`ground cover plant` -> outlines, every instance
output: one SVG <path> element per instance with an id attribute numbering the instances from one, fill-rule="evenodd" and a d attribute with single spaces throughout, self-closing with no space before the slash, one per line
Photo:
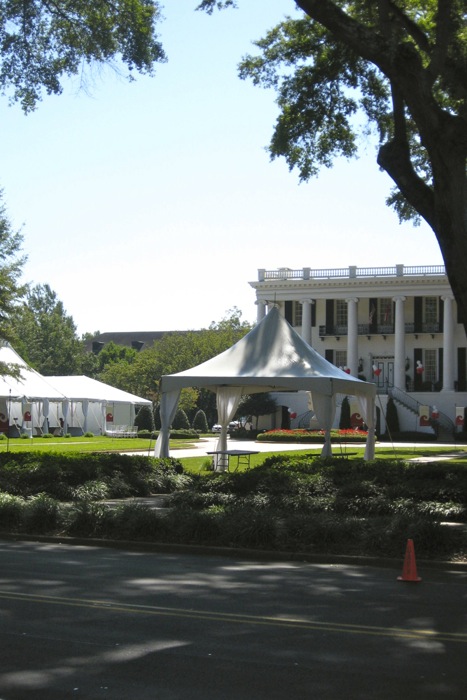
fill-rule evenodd
<path id="1" fill-rule="evenodd" d="M 463 560 L 467 559 L 467 541 L 463 524 L 467 522 L 467 468 L 461 452 L 456 462 L 411 463 L 406 461 L 382 458 L 369 463 L 362 460 L 321 459 L 304 452 L 265 456 L 257 467 L 232 473 L 191 473 L 178 461 L 110 454 L 88 455 L 0 454 L 0 531 L 138 540 L 184 544 L 277 550 L 292 552 L 401 557 L 408 537 L 415 541 L 418 556 Z M 133 500 L 119 505 L 105 503 L 106 499 L 124 498 L 155 493 L 167 493 L 167 509 L 160 512 Z"/>
<path id="2" fill-rule="evenodd" d="M 144 433 L 135 438 L 122 438 L 103 436 L 78 436 L 59 437 L 48 434 L 38 437 L 12 438 L 0 437 L 0 455 L 9 452 L 30 452 L 34 451 L 45 452 L 110 452 L 140 451 L 149 453 L 153 452 L 155 443 L 158 433 Z M 198 442 L 200 435 L 194 431 L 172 431 L 170 442 L 170 449 L 174 450 L 188 447 Z"/>

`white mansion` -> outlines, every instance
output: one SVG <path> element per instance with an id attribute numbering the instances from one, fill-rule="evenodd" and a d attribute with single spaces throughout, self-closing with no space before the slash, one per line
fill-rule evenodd
<path id="1" fill-rule="evenodd" d="M 392 396 L 397 406 L 401 429 L 432 431 L 430 418 L 435 418 L 446 433 L 463 429 L 464 408 L 467 404 L 467 341 L 464 327 L 458 322 L 456 304 L 443 266 L 411 266 L 397 265 L 393 267 L 322 269 L 298 269 L 258 270 L 258 280 L 249 284 L 255 289 L 258 319 L 262 319 L 269 305 L 276 305 L 303 339 L 330 362 L 363 379 L 376 383 L 383 412 L 388 396 Z"/>

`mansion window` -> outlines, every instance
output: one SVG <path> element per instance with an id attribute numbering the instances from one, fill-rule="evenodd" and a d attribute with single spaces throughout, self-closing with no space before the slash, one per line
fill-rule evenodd
<path id="1" fill-rule="evenodd" d="M 424 321 L 425 324 L 438 324 L 438 297 L 434 296 L 424 297 L 424 305 L 423 309 Z"/>
<path id="2" fill-rule="evenodd" d="M 347 327 L 348 311 L 348 306 L 346 301 L 338 299 L 336 302 L 336 325 L 338 328 L 342 327 L 346 331 Z M 340 364 L 336 363 L 338 366 Z"/>
<path id="3" fill-rule="evenodd" d="M 393 303 L 391 298 L 379 298 L 378 301 L 378 326 L 393 326 L 394 320 L 393 307 Z"/>
<path id="4" fill-rule="evenodd" d="M 335 353 L 335 366 L 344 368 L 347 364 L 347 352 L 343 350 L 336 350 Z"/>
<path id="5" fill-rule="evenodd" d="M 302 310 L 303 308 L 301 303 L 297 301 L 293 301 L 293 327 L 297 327 L 302 325 Z"/>
<path id="6" fill-rule="evenodd" d="M 434 382 L 437 380 L 437 353 L 436 349 L 426 349 L 424 352 L 424 380 Z"/>

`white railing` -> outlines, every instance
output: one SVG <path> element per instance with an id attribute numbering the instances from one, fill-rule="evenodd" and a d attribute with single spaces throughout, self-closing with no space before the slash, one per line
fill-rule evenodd
<path id="1" fill-rule="evenodd" d="M 347 268 L 327 269 L 317 269 L 305 268 L 294 270 L 287 268 L 281 268 L 274 270 L 258 269 L 258 280 L 260 282 L 273 279 L 278 280 L 306 280 L 316 278 L 322 279 L 341 278 L 384 277 L 425 276 L 446 276 L 445 265 L 419 266 L 411 266 L 397 265 L 390 267 L 375 267 L 359 268 L 355 266 L 351 266 Z"/>

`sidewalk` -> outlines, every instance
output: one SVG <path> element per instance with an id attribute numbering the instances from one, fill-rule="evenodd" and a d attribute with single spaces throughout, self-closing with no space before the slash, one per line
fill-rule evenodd
<path id="1" fill-rule="evenodd" d="M 300 451 L 318 453 L 322 450 L 322 443 L 289 443 L 263 442 L 251 440 L 236 440 L 228 436 L 228 449 L 235 449 L 250 450 L 260 452 L 273 452 L 277 453 L 289 451 Z M 214 436 L 207 438 L 202 438 L 189 449 L 170 449 L 170 456 L 175 458 L 196 457 L 208 457 L 207 453 L 216 449 L 219 437 Z M 454 446 L 453 444 L 431 443 L 376 443 L 379 447 L 407 449 L 415 449 L 432 447 L 452 449 L 452 455 L 458 457 L 459 453 L 466 452 L 467 457 L 467 447 L 463 445 Z M 341 451 L 346 451 L 351 448 L 356 447 L 356 443 L 333 444 L 333 451 L 335 455 L 339 455 Z M 154 452 L 154 443 L 152 443 L 148 450 L 142 450 L 124 453 L 139 455 L 144 454 L 152 456 Z M 420 461 L 439 461 L 450 457 L 433 456 L 433 457 L 420 458 Z M 365 443 L 363 440 L 358 446 L 364 447 Z"/>
<path id="2" fill-rule="evenodd" d="M 322 444 L 316 444 L 278 443 L 272 442 L 268 443 L 251 440 L 236 440 L 228 436 L 228 445 L 229 449 L 235 449 L 250 450 L 260 452 L 278 452 L 293 451 L 320 452 L 322 448 Z M 170 456 L 175 458 L 196 457 L 208 457 L 207 453 L 216 449 L 219 439 L 218 435 L 211 438 L 200 438 L 199 442 L 193 443 L 193 448 L 185 449 L 170 448 Z M 154 442 L 149 450 L 124 453 L 137 455 L 146 454 L 153 455 L 154 449 Z"/>

